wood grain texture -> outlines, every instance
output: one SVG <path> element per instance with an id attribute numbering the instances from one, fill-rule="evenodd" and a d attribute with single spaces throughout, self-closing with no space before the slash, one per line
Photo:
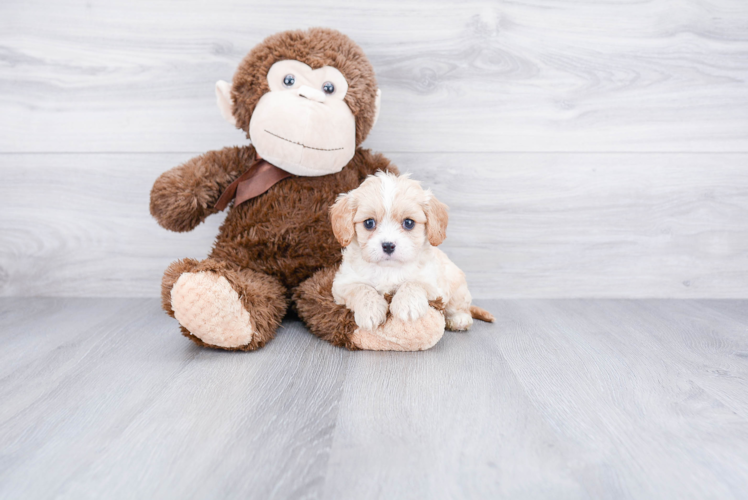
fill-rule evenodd
<path id="1" fill-rule="evenodd" d="M 411 172 L 452 208 L 448 236 L 443 248 L 466 273 L 475 297 L 748 297 L 748 154 L 430 154 L 396 154 L 389 156 L 405 172 Z M 0 170 L 5 181 L 0 186 L 0 295 L 9 296 L 158 296 L 161 274 L 171 261 L 184 257 L 203 258 L 209 251 L 223 216 L 214 216 L 192 233 L 174 234 L 159 227 L 148 213 L 148 196 L 153 181 L 163 171 L 189 158 L 189 154 L 0 155 Z"/>
<path id="2" fill-rule="evenodd" d="M 571 456 L 586 457 L 572 466 L 592 497 L 669 498 L 732 498 L 742 496 L 747 473 L 745 448 L 740 441 L 748 436 L 745 417 L 736 413 L 714 388 L 729 391 L 742 382 L 739 399 L 746 399 L 745 363 L 735 372 L 712 373 L 714 355 L 691 364 L 707 351 L 712 338 L 723 338 L 723 330 L 717 325 L 710 333 L 690 327 L 693 316 L 707 320 L 702 310 L 684 316 L 682 310 L 698 307 L 690 302 L 534 301 L 508 304 L 497 312 L 512 327 L 501 339 L 501 351 L 529 394 L 534 405 L 568 441 Z M 720 362 L 731 363 L 731 353 L 726 349 L 719 358 Z M 711 433 L 712 425 L 721 429 L 714 440 L 703 438 Z M 732 322 L 728 327 L 745 329 L 745 325 Z M 744 348 L 748 339 L 744 336 L 738 343 Z M 711 422 L 708 431 L 699 421 Z M 629 481 L 632 475 L 638 476 L 642 481 Z M 703 385 L 711 377 L 712 387 Z M 588 460 L 598 465 L 586 465 Z"/>
<path id="3" fill-rule="evenodd" d="M 180 336 L 176 323 L 160 310 L 158 299 L 40 299 L 8 298 L 0 299 L 0 398 L 0 497 L 5 498 L 490 498 L 698 498 L 741 499 L 748 486 L 748 301 L 620 300 L 500 300 L 479 302 L 497 316 L 496 325 L 477 323 L 469 333 L 449 333 L 431 350 L 417 353 L 347 352 L 316 339 L 296 321 L 286 321 L 277 338 L 260 351 L 249 353 L 219 352 L 198 348 Z"/>
<path id="4" fill-rule="evenodd" d="M 88 1 L 6 0 L 0 7 L 0 152 L 199 152 L 244 142 L 241 134 L 222 122 L 214 102 L 213 86 L 217 79 L 229 79 L 243 55 L 266 36 L 281 30 L 321 25 L 341 29 L 362 45 L 375 67 L 384 95 L 380 120 L 367 143 L 370 147 L 387 152 L 628 151 L 650 152 L 677 151 L 748 152 L 748 4 L 742 0 L 606 2 L 595 0 L 531 0 L 522 2 L 390 0 L 359 5 L 338 0 L 254 2 L 224 0 L 173 3 L 149 0 Z"/>
<path id="5" fill-rule="evenodd" d="M 9 351 L 30 345 L 23 355 L 5 359 L 1 384 L 3 403 L 0 418 L 0 497 L 5 498 L 226 498 L 230 497 L 289 498 L 301 491 L 311 494 L 321 489 L 327 459 L 348 352 L 325 345 L 307 333 L 300 323 L 284 324 L 277 341 L 250 357 L 199 348 L 180 336 L 174 321 L 161 311 L 157 300 L 52 300 L 3 302 L 0 310 L 1 336 Z M 6 320 L 6 315 L 16 315 L 19 308 L 26 310 L 24 317 Z"/>

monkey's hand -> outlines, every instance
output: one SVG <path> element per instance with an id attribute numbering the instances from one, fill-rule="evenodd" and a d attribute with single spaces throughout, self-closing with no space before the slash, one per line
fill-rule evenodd
<path id="1" fill-rule="evenodd" d="M 255 150 L 250 147 L 233 147 L 207 153 L 192 159 L 183 164 L 164 173 L 157 179 L 151 191 L 150 202 L 150 213 L 163 228 L 178 232 L 191 231 L 210 215 L 217 212 L 214 205 L 225 189 L 250 166 L 255 157 Z"/>

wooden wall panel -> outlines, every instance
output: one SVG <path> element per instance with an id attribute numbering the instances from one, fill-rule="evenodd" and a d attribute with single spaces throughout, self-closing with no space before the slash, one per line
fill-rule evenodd
<path id="1" fill-rule="evenodd" d="M 389 155 L 403 171 L 411 172 L 452 208 L 448 236 L 443 248 L 467 273 L 474 295 L 481 298 L 525 297 L 748 297 L 748 154 L 424 154 L 400 153 Z M 222 217 L 217 214 L 192 233 L 174 234 L 159 227 L 148 213 L 148 195 L 153 180 L 164 170 L 189 158 L 189 154 L 4 155 L 0 191 L 0 295 L 121 296 L 158 296 L 161 272 L 173 260 L 184 257 L 202 258 L 208 253 Z"/>
<path id="2" fill-rule="evenodd" d="M 383 113 L 365 146 L 384 152 L 431 187 L 452 206 L 452 224 L 445 248 L 467 272 L 477 297 L 744 297 L 748 295 L 747 205 L 748 127 L 748 3 L 738 0 L 613 2 L 593 0 L 524 0 L 520 2 L 387 0 L 373 3 L 280 1 L 190 1 L 177 4 L 155 0 L 78 1 L 10 0 L 0 6 L 0 295 L 156 296 L 162 269 L 177 257 L 206 255 L 220 222 L 220 216 L 188 235 L 173 235 L 159 228 L 147 213 L 148 191 L 158 173 L 203 151 L 247 142 L 243 135 L 222 121 L 214 103 L 213 86 L 216 79 L 230 79 L 241 57 L 265 36 L 284 29 L 326 26 L 342 29 L 362 45 L 374 64 L 383 93 Z"/>
<path id="3" fill-rule="evenodd" d="M 340 0 L 255 2 L 251 1 L 167 2 L 161 1 L 36 1 L 3 1 L 0 10 L 0 152 L 198 152 L 243 142 L 243 135 L 222 121 L 214 103 L 213 85 L 217 79 L 229 79 L 245 53 L 267 35 L 286 29 L 328 25 L 346 32 L 363 46 L 375 66 L 383 93 L 382 119 L 370 137 L 369 146 L 382 151 L 425 152 L 589 151 L 652 152 L 689 151 L 748 152 L 748 3 L 741 0 L 612 2 L 595 0 L 534 0 L 519 2 L 390 1 L 355 3 Z"/>

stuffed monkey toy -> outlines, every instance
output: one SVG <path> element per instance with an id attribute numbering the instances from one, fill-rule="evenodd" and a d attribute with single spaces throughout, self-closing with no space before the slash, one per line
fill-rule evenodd
<path id="1" fill-rule="evenodd" d="M 359 46 L 341 32 L 318 28 L 305 31 L 291 31 L 274 34 L 255 47 L 242 61 L 231 83 L 217 82 L 216 91 L 220 112 L 230 123 L 245 132 L 252 145 L 210 151 L 160 175 L 151 191 L 150 212 L 162 227 L 179 233 L 192 230 L 210 215 L 229 208 L 209 257 L 201 261 L 187 258 L 174 262 L 166 269 L 162 282 L 162 304 L 165 311 L 179 322 L 183 335 L 202 346 L 230 350 L 257 350 L 272 339 L 289 307 L 293 308 L 312 333 L 329 342 L 350 349 L 419 350 L 433 346 L 443 335 L 445 324 L 439 301 L 432 302 L 430 312 L 416 321 L 404 322 L 392 316 L 373 331 L 358 328 L 350 310 L 334 303 L 330 289 L 341 258 L 341 247 L 334 237 L 328 213 L 338 194 L 355 189 L 366 177 L 380 170 L 397 173 L 397 168 L 381 155 L 359 147 L 377 120 L 380 97 L 372 66 Z"/>

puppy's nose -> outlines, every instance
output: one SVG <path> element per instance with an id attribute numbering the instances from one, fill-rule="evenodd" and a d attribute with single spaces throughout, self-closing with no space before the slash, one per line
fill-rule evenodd
<path id="1" fill-rule="evenodd" d="M 392 254 L 395 250 L 395 244 L 391 242 L 383 242 L 382 245 L 383 250 L 387 255 Z"/>

